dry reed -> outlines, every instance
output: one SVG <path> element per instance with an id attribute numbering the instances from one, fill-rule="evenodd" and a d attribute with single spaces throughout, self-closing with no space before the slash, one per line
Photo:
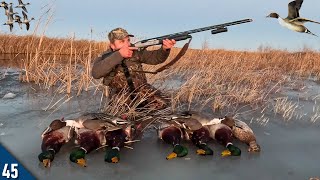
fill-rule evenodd
<path id="1" fill-rule="evenodd" d="M 254 52 L 222 50 L 223 49 L 211 50 L 206 48 L 202 50 L 189 49 L 186 54 L 181 60 L 167 70 L 155 75 L 147 75 L 148 81 L 152 84 L 156 84 L 158 88 L 165 89 L 172 95 L 172 106 L 173 110 L 183 103 L 188 104 L 187 109 L 194 109 L 196 105 L 200 109 L 208 105 L 214 111 L 219 111 L 225 109 L 234 112 L 245 105 L 249 105 L 252 108 L 260 107 L 267 102 L 271 95 L 278 91 L 281 87 L 297 79 L 312 77 L 319 80 L 320 74 L 320 53 L 311 51 L 297 52 L 291 52 L 280 50 L 265 49 Z M 78 95 L 84 90 L 87 91 L 91 89 L 105 91 L 99 80 L 94 80 L 91 75 L 91 70 L 93 59 L 100 53 L 106 50 L 108 46 L 106 42 L 98 42 L 91 40 L 78 40 L 73 36 L 69 38 L 50 38 L 43 36 L 26 36 L 0 35 L 1 53 L 26 54 L 20 66 L 24 70 L 21 76 L 21 81 L 42 84 L 45 88 L 49 88 L 53 86 L 57 87 L 57 92 L 70 94 L 74 93 Z M 279 101 L 280 104 L 275 106 L 276 112 L 283 111 L 285 119 L 291 117 L 294 109 L 288 110 L 277 109 L 286 102 Z M 177 79 L 182 84 L 171 85 L 172 89 L 166 88 L 171 79 Z M 154 70 L 163 64 L 155 66 L 144 65 L 145 70 Z M 178 53 L 179 49 L 173 49 L 169 58 L 170 60 Z M 319 115 L 314 115 L 313 121 L 317 120 Z M 296 105 L 288 104 L 291 107 Z"/>

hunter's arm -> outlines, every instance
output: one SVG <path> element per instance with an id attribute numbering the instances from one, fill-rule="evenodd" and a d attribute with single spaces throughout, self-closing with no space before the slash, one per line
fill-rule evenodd
<path id="1" fill-rule="evenodd" d="M 162 47 L 157 50 L 150 51 L 146 50 L 144 50 L 140 53 L 142 53 L 140 62 L 142 63 L 154 65 L 162 63 L 167 59 L 170 53 L 170 49 L 168 50 L 163 50 L 163 48 Z"/>
<path id="2" fill-rule="evenodd" d="M 92 69 L 92 74 L 93 78 L 98 79 L 105 76 L 112 71 L 112 70 L 116 65 L 120 64 L 123 59 L 123 58 L 118 51 L 112 52 L 108 51 L 104 53 L 103 53 L 97 57 L 94 61 L 94 63 Z"/>

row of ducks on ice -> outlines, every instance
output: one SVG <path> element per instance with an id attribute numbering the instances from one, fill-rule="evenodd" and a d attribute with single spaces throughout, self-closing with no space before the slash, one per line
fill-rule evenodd
<path id="1" fill-rule="evenodd" d="M 149 126 L 151 121 L 130 121 L 125 118 L 119 118 L 103 113 L 87 113 L 75 119 L 69 120 L 58 119 L 53 121 L 42 133 L 42 143 L 41 147 L 42 151 L 38 156 L 39 161 L 42 162 L 45 167 L 49 167 L 62 146 L 69 142 L 74 142 L 78 146 L 69 154 L 69 160 L 74 163 L 78 164 L 83 167 L 86 167 L 86 155 L 95 150 L 102 148 L 106 148 L 104 160 L 110 163 L 116 163 L 120 161 L 120 148 L 128 147 L 140 137 L 144 129 Z M 165 158 L 169 160 L 178 157 L 185 157 L 188 153 L 188 149 L 183 145 L 184 141 L 189 141 L 198 148 L 196 153 L 200 155 L 214 155 L 213 151 L 207 144 L 211 139 L 215 140 L 227 149 L 220 154 L 223 156 L 241 156 L 241 150 L 232 143 L 233 137 L 248 145 L 248 152 L 260 152 L 260 147 L 256 141 L 254 133 L 250 127 L 242 121 L 234 119 L 229 117 L 209 119 L 196 113 L 185 112 L 172 115 L 166 119 L 156 124 L 159 138 L 173 147 L 172 152 Z"/>

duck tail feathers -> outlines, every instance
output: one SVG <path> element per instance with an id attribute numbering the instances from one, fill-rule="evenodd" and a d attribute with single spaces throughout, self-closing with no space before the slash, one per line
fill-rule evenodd
<path id="1" fill-rule="evenodd" d="M 311 30 L 306 29 L 306 33 L 309 34 L 313 35 L 314 36 L 318 37 L 318 36 L 310 31 Z"/>

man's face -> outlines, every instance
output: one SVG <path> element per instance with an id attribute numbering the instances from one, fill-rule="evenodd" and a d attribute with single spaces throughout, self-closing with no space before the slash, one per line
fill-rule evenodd
<path id="1" fill-rule="evenodd" d="M 115 39 L 117 40 L 114 40 L 114 42 L 110 44 L 110 46 L 113 50 L 117 50 L 125 46 L 129 47 L 131 45 L 130 41 L 130 37 L 126 37 L 123 39 L 119 40 Z"/>

